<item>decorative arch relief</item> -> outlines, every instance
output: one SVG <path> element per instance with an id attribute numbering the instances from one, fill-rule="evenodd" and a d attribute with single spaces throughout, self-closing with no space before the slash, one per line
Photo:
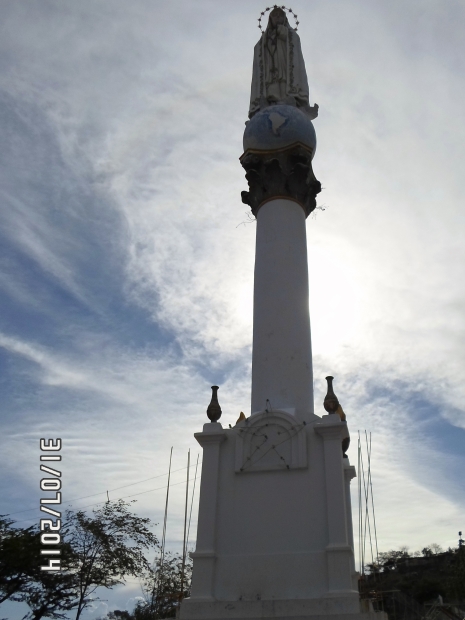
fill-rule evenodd
<path id="1" fill-rule="evenodd" d="M 277 411 L 259 413 L 251 416 L 237 425 L 235 460 L 235 473 L 240 473 L 294 469 L 307 467 L 307 458 L 306 423 L 299 420 L 294 416 L 284 411 L 276 410 Z"/>

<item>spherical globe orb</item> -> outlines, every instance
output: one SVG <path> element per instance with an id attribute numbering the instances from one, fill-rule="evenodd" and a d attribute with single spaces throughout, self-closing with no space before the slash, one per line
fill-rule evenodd
<path id="1" fill-rule="evenodd" d="M 316 148 L 316 134 L 312 123 L 308 116 L 297 107 L 283 104 L 277 104 L 265 108 L 256 113 L 246 124 L 243 140 L 244 153 L 248 150 L 269 151 L 282 149 L 299 142 L 311 149 L 313 158 Z"/>

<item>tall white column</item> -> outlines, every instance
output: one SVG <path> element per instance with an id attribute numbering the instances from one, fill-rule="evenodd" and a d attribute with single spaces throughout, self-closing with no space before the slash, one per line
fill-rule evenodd
<path id="1" fill-rule="evenodd" d="M 313 410 L 313 382 L 309 312 L 306 225 L 306 215 L 303 208 L 296 201 L 283 198 L 274 198 L 261 206 L 257 214 L 256 255 L 255 259 L 252 376 L 252 413 L 265 410 L 267 398 L 273 409 L 292 409 L 304 420 Z"/>

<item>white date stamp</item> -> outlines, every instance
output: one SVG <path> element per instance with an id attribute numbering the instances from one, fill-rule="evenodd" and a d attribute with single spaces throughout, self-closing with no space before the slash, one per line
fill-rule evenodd
<path id="1" fill-rule="evenodd" d="M 61 565 L 61 551 L 60 545 L 61 541 L 61 535 L 60 533 L 62 512 L 57 508 L 61 508 L 61 488 L 62 484 L 61 480 L 62 472 L 56 468 L 61 460 L 61 453 L 62 441 L 60 438 L 54 439 L 46 439 L 40 438 L 40 445 L 41 452 L 40 457 L 40 470 L 49 476 L 41 479 L 40 484 L 40 489 L 52 495 L 40 499 L 40 510 L 54 518 L 48 518 L 40 519 L 41 541 L 41 556 L 45 556 L 44 560 L 48 559 L 48 564 L 41 566 L 41 570 L 48 571 L 61 571 Z"/>

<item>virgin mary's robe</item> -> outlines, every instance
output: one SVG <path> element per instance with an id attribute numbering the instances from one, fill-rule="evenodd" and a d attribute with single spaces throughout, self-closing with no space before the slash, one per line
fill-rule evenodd
<path id="1" fill-rule="evenodd" d="M 278 25 L 275 31 L 269 24 L 254 49 L 253 69 L 249 115 L 249 119 L 262 108 L 277 103 L 283 103 L 298 106 L 313 119 L 317 114 L 316 107 L 309 107 L 309 91 L 305 65 L 301 49 L 300 39 L 295 30 L 291 28 L 286 18 L 284 25 Z"/>

